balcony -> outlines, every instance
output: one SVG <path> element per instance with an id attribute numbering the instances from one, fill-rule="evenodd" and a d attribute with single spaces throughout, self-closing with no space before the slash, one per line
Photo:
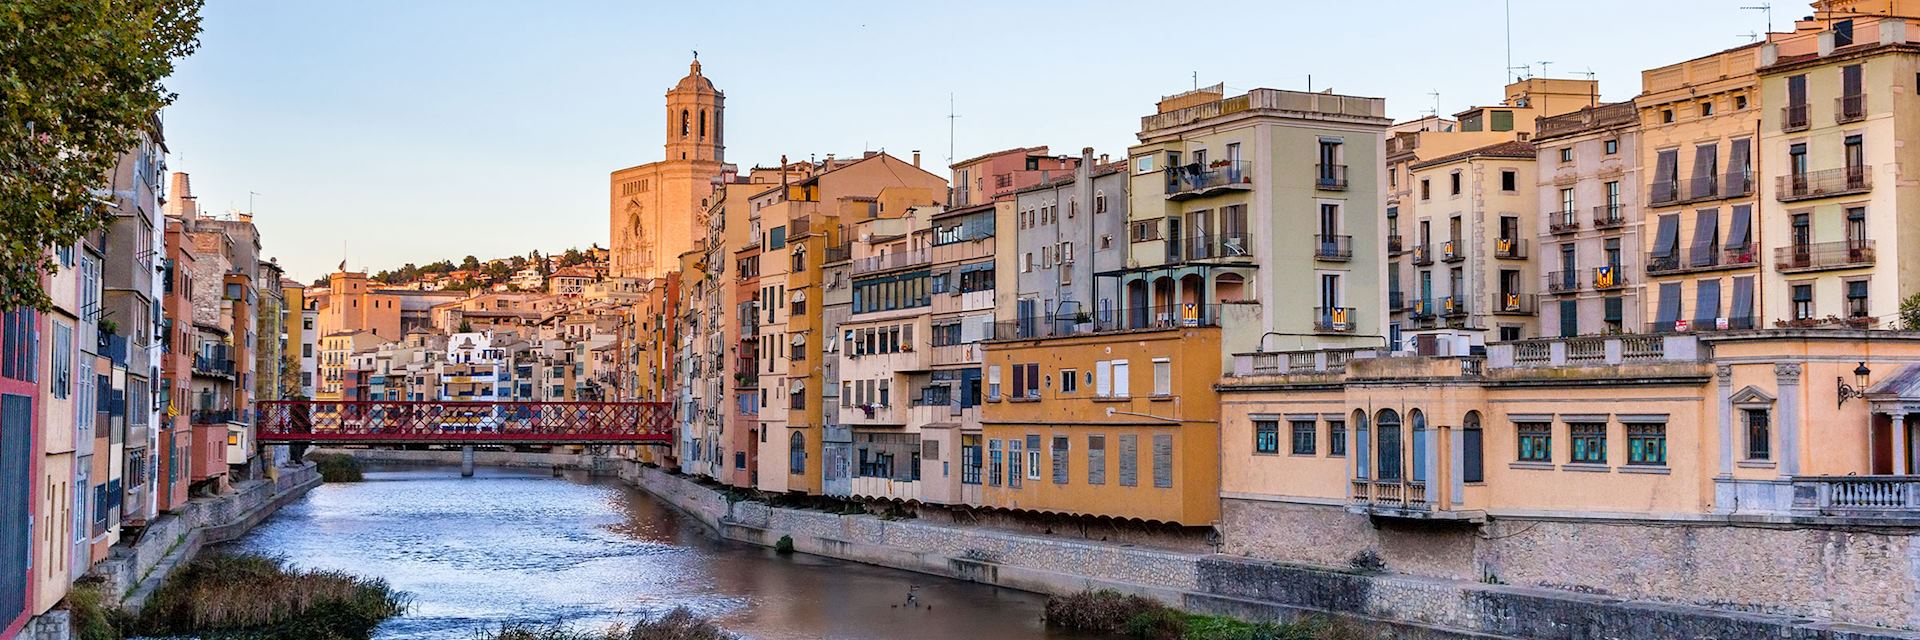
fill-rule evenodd
<path id="1" fill-rule="evenodd" d="M 1442 244 L 1441 251 L 1441 258 L 1443 262 L 1452 263 L 1464 261 L 1466 257 L 1463 244 L 1457 239 L 1453 239 Z"/>
<path id="2" fill-rule="evenodd" d="M 1499 259 L 1506 259 L 1523 260 L 1527 258 L 1527 243 L 1525 239 L 1513 238 L 1496 238 L 1494 256 Z"/>
<path id="3" fill-rule="evenodd" d="M 1315 185 L 1318 190 L 1339 191 L 1345 191 L 1348 187 L 1348 166 L 1337 164 L 1316 164 Z"/>
<path id="4" fill-rule="evenodd" d="M 1388 310 L 1397 311 L 1406 308 L 1407 300 L 1404 292 L 1396 290 L 1388 291 Z"/>
<path id="5" fill-rule="evenodd" d="M 1409 301 L 1409 316 L 1416 320 L 1430 319 L 1435 317 L 1436 306 L 1432 298 L 1415 298 Z"/>
<path id="6" fill-rule="evenodd" d="M 1183 238 L 1166 238 L 1165 243 L 1167 260 L 1174 263 L 1192 261 L 1250 257 L 1250 237 L 1244 233 L 1217 233 L 1188 236 Z"/>
<path id="7" fill-rule="evenodd" d="M 1218 161 L 1203 170 L 1196 165 L 1170 168 L 1164 171 L 1166 183 L 1166 198 L 1170 200 L 1182 200 L 1201 197 L 1228 190 L 1242 190 L 1251 189 L 1251 171 L 1249 162 Z"/>
<path id="8" fill-rule="evenodd" d="M 1489 370 L 1516 369 L 1543 367 L 1591 366 L 1668 362 L 1700 362 L 1704 355 L 1699 338 L 1686 335 L 1625 335 L 1612 337 L 1586 337 L 1527 340 L 1488 345 L 1487 365 Z"/>
<path id="9" fill-rule="evenodd" d="M 1124 309 L 1111 313 L 1037 316 L 1018 320 L 993 322 L 992 340 L 1038 339 L 1137 330 L 1156 330 L 1193 327 L 1220 327 L 1221 305 L 1180 304 Z"/>
<path id="10" fill-rule="evenodd" d="M 1623 207 L 1617 204 L 1597 206 L 1593 208 L 1593 226 L 1597 229 L 1609 229 L 1621 227 L 1625 224 Z"/>
<path id="11" fill-rule="evenodd" d="M 1832 169 L 1778 177 L 1776 198 L 1782 202 L 1786 202 L 1868 192 L 1872 188 L 1871 174 L 1865 166 L 1854 166 L 1838 169 Z"/>
<path id="12" fill-rule="evenodd" d="M 1801 476 L 1792 479 L 1791 508 L 1796 515 L 1838 516 L 1856 518 L 1891 518 L 1905 520 L 1920 518 L 1920 477 L 1892 475 L 1866 476 Z"/>
<path id="13" fill-rule="evenodd" d="M 1564 270 L 1549 273 L 1546 277 L 1546 290 L 1550 293 L 1560 294 L 1578 292 L 1582 287 L 1581 280 L 1578 276 L 1579 272 L 1575 270 Z"/>
<path id="14" fill-rule="evenodd" d="M 1775 254 L 1776 271 L 1786 273 L 1803 272 L 1871 266 L 1876 260 L 1875 242 L 1871 240 L 1850 240 L 1837 242 L 1800 244 L 1777 248 Z"/>
<path id="15" fill-rule="evenodd" d="M 1555 234 L 1572 233 L 1578 231 L 1580 223 L 1575 209 L 1570 208 L 1560 211 L 1553 211 L 1548 214 L 1549 224 L 1549 232 Z"/>
<path id="16" fill-rule="evenodd" d="M 1847 123 L 1862 120 L 1865 116 L 1865 95 L 1845 95 L 1835 98 L 1835 123 Z"/>
<path id="17" fill-rule="evenodd" d="M 865 273 L 905 268 L 930 264 L 930 255 L 926 249 L 920 249 L 855 259 L 851 262 L 851 272 L 856 275 Z"/>
<path id="18" fill-rule="evenodd" d="M 1721 175 L 1680 180 L 1652 182 L 1650 186 L 1649 201 L 1654 207 L 1725 198 L 1733 198 L 1751 195 L 1753 191 L 1753 181 L 1751 173 L 1746 171 L 1732 171 Z"/>
<path id="19" fill-rule="evenodd" d="M 1750 246 L 1724 247 L 1690 247 L 1684 254 L 1677 248 L 1670 255 L 1650 254 L 1646 271 L 1651 275 L 1673 274 L 1754 266 L 1758 258 Z"/>
<path id="20" fill-rule="evenodd" d="M 1783 106 L 1781 112 L 1781 130 L 1785 132 L 1799 131 L 1807 129 L 1810 125 L 1809 105 L 1803 104 Z"/>
<path id="21" fill-rule="evenodd" d="M 1493 296 L 1492 312 L 1497 315 L 1515 315 L 1526 316 L 1535 314 L 1537 310 L 1537 299 L 1534 294 L 1516 293 L 1498 293 Z"/>
<path id="22" fill-rule="evenodd" d="M 1434 264 L 1432 248 L 1430 245 L 1416 245 L 1413 250 L 1412 264 L 1416 266 L 1430 266 Z"/>
<path id="23" fill-rule="evenodd" d="M 1357 323 L 1357 312 L 1356 308 L 1340 307 L 1315 307 L 1314 312 L 1314 328 L 1316 332 L 1331 333 L 1354 333 Z"/>
<path id="24" fill-rule="evenodd" d="M 1443 296 L 1439 301 L 1442 315 L 1449 318 L 1462 318 L 1470 315 L 1470 299 L 1464 296 Z"/>
<path id="25" fill-rule="evenodd" d="M 1330 261 L 1346 261 L 1352 258 L 1353 253 L 1351 236 L 1339 235 L 1316 235 L 1314 257 L 1319 260 Z"/>
<path id="26" fill-rule="evenodd" d="M 1415 481 L 1354 479 L 1351 483 L 1352 500 L 1355 506 L 1370 509 L 1384 509 L 1423 512 L 1430 511 L 1432 506 L 1428 499 L 1425 482 Z"/>
<path id="27" fill-rule="evenodd" d="M 1608 291 L 1622 288 L 1630 284 L 1628 276 L 1624 269 L 1617 265 L 1609 265 L 1592 268 L 1592 284 L 1596 291 Z"/>
<path id="28" fill-rule="evenodd" d="M 851 243 L 843 243 L 841 244 L 827 247 L 824 251 L 823 258 L 823 264 L 831 264 L 850 260 L 851 256 Z"/>
<path id="29" fill-rule="evenodd" d="M 1399 235 L 1389 235 L 1387 238 L 1387 245 L 1389 256 L 1397 256 L 1403 254 L 1406 250 L 1403 241 L 1403 237 Z"/>
<path id="30" fill-rule="evenodd" d="M 194 355 L 192 372 L 197 375 L 223 377 L 231 379 L 235 374 L 235 368 L 234 361 L 229 358 L 221 358 L 203 354 Z"/>
<path id="31" fill-rule="evenodd" d="M 231 409 L 221 409 L 219 410 L 196 410 L 189 412 L 190 424 L 201 425 L 220 425 L 243 422 L 243 415 Z"/>

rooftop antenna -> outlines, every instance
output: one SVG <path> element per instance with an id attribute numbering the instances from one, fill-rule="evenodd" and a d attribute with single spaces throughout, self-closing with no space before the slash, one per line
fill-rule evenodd
<path id="1" fill-rule="evenodd" d="M 255 198 L 260 194 L 257 192 L 248 191 L 249 199 L 248 215 L 252 216 L 255 211 L 254 202 L 255 204 Z"/>
<path id="2" fill-rule="evenodd" d="M 954 111 L 954 94 L 950 92 L 949 101 L 949 114 L 946 116 L 949 121 L 949 154 L 947 160 L 950 167 L 954 162 L 954 140 L 955 122 L 960 116 Z"/>
<path id="3" fill-rule="evenodd" d="M 1589 107 L 1597 106 L 1597 90 L 1596 73 L 1592 71 L 1590 65 L 1582 74 L 1586 77 L 1589 82 L 1590 102 Z"/>
<path id="4" fill-rule="evenodd" d="M 1550 77 L 1548 70 L 1549 65 L 1553 64 L 1553 61 L 1536 61 L 1541 67 L 1540 77 Z"/>
<path id="5" fill-rule="evenodd" d="M 1743 10 L 1756 10 L 1764 13 L 1766 22 L 1766 27 L 1763 33 L 1772 33 L 1771 5 L 1769 1 L 1757 5 L 1745 6 L 1739 8 Z"/>
<path id="6" fill-rule="evenodd" d="M 1507 68 L 1510 74 L 1515 67 L 1512 64 L 1511 20 L 1511 0 L 1505 0 L 1504 5 L 1505 35 L 1506 62 Z"/>
<path id="7" fill-rule="evenodd" d="M 1198 87 L 1197 70 L 1192 73 L 1192 81 L 1194 90 L 1197 92 Z"/>
<path id="8" fill-rule="evenodd" d="M 1757 42 L 1760 38 L 1760 33 L 1750 31 L 1742 34 L 1736 34 L 1736 37 L 1742 37 L 1747 38 L 1751 42 Z"/>
<path id="9" fill-rule="evenodd" d="M 1531 65 L 1524 64 L 1522 65 L 1508 67 L 1509 71 L 1519 70 L 1525 72 L 1522 74 L 1514 76 L 1514 80 L 1526 79 L 1532 77 L 1531 70 Z"/>

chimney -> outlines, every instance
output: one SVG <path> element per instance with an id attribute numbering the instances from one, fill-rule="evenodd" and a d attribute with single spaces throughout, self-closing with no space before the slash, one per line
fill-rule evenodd
<path id="1" fill-rule="evenodd" d="M 1104 166 L 1110 162 L 1109 158 L 1109 154 L 1103 153 L 1099 155 L 1098 160 L 1099 164 Z"/>
<path id="2" fill-rule="evenodd" d="M 912 150 L 912 165 L 917 168 L 921 166 L 921 150 Z"/>

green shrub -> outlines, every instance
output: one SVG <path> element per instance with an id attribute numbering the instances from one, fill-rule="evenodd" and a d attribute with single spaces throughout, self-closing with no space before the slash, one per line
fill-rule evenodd
<path id="1" fill-rule="evenodd" d="M 1143 640 L 1368 640 L 1377 636 L 1356 624 L 1341 620 L 1311 618 L 1295 623 L 1255 623 L 1224 616 L 1191 614 L 1149 598 L 1102 590 L 1050 597 L 1045 607 L 1045 619 L 1049 625 L 1092 635 Z"/>
<path id="2" fill-rule="evenodd" d="M 295 569 L 279 558 L 241 554 L 214 554 L 200 557 L 176 572 L 149 600 L 136 627 L 142 636 L 194 636 L 207 639 L 339 640 L 369 637 L 373 628 L 386 619 L 405 612 L 408 597 L 392 590 L 384 580 L 364 578 L 337 571 Z"/>
<path id="3" fill-rule="evenodd" d="M 504 625 L 496 630 L 478 635 L 476 640 L 738 640 L 739 636 L 726 631 L 711 621 L 681 607 L 658 616 L 645 616 L 630 624 L 621 624 L 599 631 L 587 631 L 560 624 L 546 625 Z"/>
<path id="4" fill-rule="evenodd" d="M 130 624 L 124 609 L 110 599 L 98 583 L 75 584 L 66 597 L 71 622 L 73 637 L 77 640 L 119 640 L 125 637 L 125 630 Z"/>
<path id="5" fill-rule="evenodd" d="M 1187 614 L 1182 612 L 1156 603 L 1155 607 L 1137 612 L 1126 621 L 1125 632 L 1128 637 L 1144 640 L 1182 640 L 1186 637 L 1187 625 Z"/>
<path id="6" fill-rule="evenodd" d="M 358 482 L 364 479 L 363 469 L 359 460 L 351 455 L 343 454 L 329 454 L 315 453 L 307 456 L 308 460 L 314 463 L 324 482 L 332 483 L 341 482 Z"/>

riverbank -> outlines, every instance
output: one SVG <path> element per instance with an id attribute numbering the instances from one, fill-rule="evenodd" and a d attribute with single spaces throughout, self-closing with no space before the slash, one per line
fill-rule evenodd
<path id="1" fill-rule="evenodd" d="M 119 543 L 87 575 L 100 581 L 101 592 L 117 599 L 119 606 L 137 612 L 175 570 L 193 559 L 203 547 L 235 539 L 322 482 L 311 464 L 295 467 L 280 467 L 278 478 L 245 481 L 235 484 L 230 492 L 212 497 L 196 497 L 178 510 L 157 517 L 137 540 Z M 30 623 L 20 637 L 35 640 L 66 640 L 72 636 L 71 625 L 65 610 L 56 610 Z"/>
<path id="2" fill-rule="evenodd" d="M 730 539 L 769 546 L 788 540 L 795 551 L 1054 595 L 1101 589 L 1144 595 L 1193 612 L 1228 615 L 1246 620 L 1292 622 L 1313 615 L 1331 615 L 1394 630 L 1395 637 L 1410 640 L 1573 640 L 1601 637 L 1623 640 L 1667 640 L 1678 637 L 1731 639 L 1764 637 L 1803 640 L 1916 640 L 1920 633 L 1857 627 L 1802 619 L 1627 600 L 1579 593 L 1275 563 L 1221 555 L 1162 551 L 921 522 L 773 507 L 760 502 L 736 501 L 687 477 L 635 463 L 623 463 L 621 478 L 687 512 Z"/>

